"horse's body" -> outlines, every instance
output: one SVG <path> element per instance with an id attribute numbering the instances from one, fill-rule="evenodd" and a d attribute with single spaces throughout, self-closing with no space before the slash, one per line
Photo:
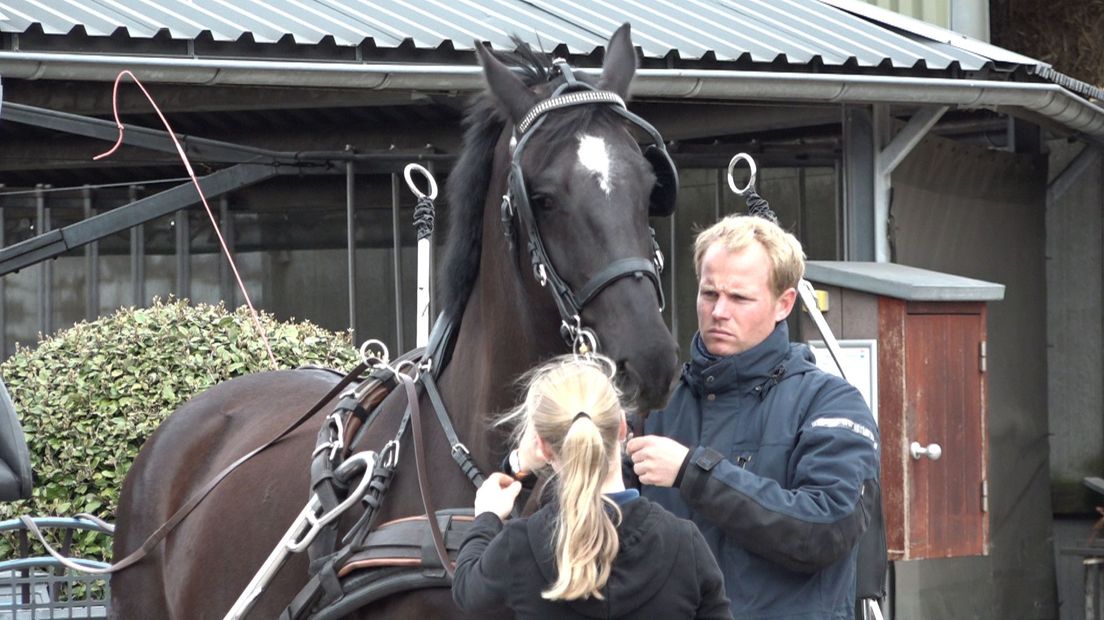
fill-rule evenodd
<path id="1" fill-rule="evenodd" d="M 516 403 L 515 378 L 542 360 L 568 350 L 560 334 L 560 316 L 549 295 L 535 281 L 527 252 L 511 250 L 502 233 L 499 204 L 506 187 L 510 129 L 522 111 L 547 94 L 547 83 L 526 87 L 497 61 L 481 54 L 492 97 L 469 118 L 464 151 L 450 178 L 450 226 L 442 276 L 444 311 L 461 318 L 451 359 L 437 382 L 456 431 L 484 472 L 494 471 L 506 450 L 504 433 L 487 430 L 491 415 Z M 119 618 L 222 618 L 307 501 L 310 456 L 317 433 L 332 403 L 286 438 L 245 463 L 222 482 L 145 560 L 112 576 L 113 611 Z M 263 373 L 231 380 L 197 396 L 171 415 L 144 447 L 125 482 L 118 511 L 114 553 L 117 560 L 134 550 L 215 474 L 302 415 L 336 384 L 339 377 L 319 369 Z M 635 142 L 614 115 L 587 107 L 556 111 L 564 122 L 556 126 L 601 137 L 607 147 L 612 175 L 601 179 L 580 168 L 570 141 L 560 138 L 560 148 L 543 149 L 563 133 L 552 127 L 534 135 L 523 163 L 531 195 L 556 195 L 555 205 L 543 203 L 536 216 L 551 260 L 566 282 L 577 288 L 612 260 L 651 255 L 647 218 L 648 186 L 654 179 Z M 663 404 L 677 367 L 676 345 L 662 322 L 652 284 L 643 278 L 621 278 L 604 289 L 583 309 L 582 318 L 600 337 L 603 352 L 618 362 L 623 379 L 642 410 Z M 475 491 L 448 454 L 450 447 L 424 396 L 421 405 L 433 500 L 438 508 L 471 506 Z M 395 595 L 372 605 L 371 617 L 460 617 L 446 588 Z M 423 513 L 407 430 L 396 475 L 376 522 Z M 294 554 L 266 589 L 249 617 L 275 619 L 308 579 L 306 557 Z M 636 63 L 625 26 L 610 41 L 601 86 L 624 95 Z M 381 404 L 382 412 L 363 435 L 357 449 L 380 449 L 396 432 L 406 404 L 403 390 L 396 390 Z"/>

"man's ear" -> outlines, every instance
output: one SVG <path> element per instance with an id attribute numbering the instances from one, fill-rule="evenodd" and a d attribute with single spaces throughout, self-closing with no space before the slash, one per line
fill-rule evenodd
<path id="1" fill-rule="evenodd" d="M 796 289 L 790 287 L 779 296 L 775 303 L 775 321 L 776 323 L 786 319 L 792 311 L 796 301 L 797 295 Z"/>

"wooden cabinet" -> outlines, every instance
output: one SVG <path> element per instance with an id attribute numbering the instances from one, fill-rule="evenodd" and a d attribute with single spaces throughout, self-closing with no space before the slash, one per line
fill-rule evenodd
<path id="1" fill-rule="evenodd" d="M 873 339 L 877 340 L 876 409 L 881 437 L 881 478 L 889 558 L 899 560 L 985 555 L 989 551 L 987 402 L 986 383 L 986 301 L 1002 298 L 1004 286 L 900 265 L 880 263 L 810 262 L 807 276 L 817 289 L 828 291 L 828 311 L 824 314 L 838 339 Z M 814 341 L 820 337 L 808 317 L 799 318 L 801 340 Z"/>

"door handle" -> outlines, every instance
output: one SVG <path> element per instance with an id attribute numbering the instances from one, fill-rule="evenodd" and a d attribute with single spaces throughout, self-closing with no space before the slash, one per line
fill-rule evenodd
<path id="1" fill-rule="evenodd" d="M 928 444 L 926 447 L 917 441 L 913 441 L 910 446 L 910 452 L 913 459 L 918 460 L 925 456 L 934 461 L 939 460 L 942 455 L 942 449 L 940 445 L 936 443 Z"/>

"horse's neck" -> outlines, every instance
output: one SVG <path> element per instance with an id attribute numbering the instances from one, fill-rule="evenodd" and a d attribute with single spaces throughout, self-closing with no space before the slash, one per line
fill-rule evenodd
<path id="1" fill-rule="evenodd" d="M 535 287 L 530 273 L 522 271 L 504 239 L 499 218 L 499 205 L 505 186 L 504 174 L 499 172 L 492 175 L 484 217 L 480 269 L 463 313 L 452 358 L 441 377 L 442 394 L 458 426 L 466 425 L 471 434 L 486 436 L 488 415 L 503 412 L 515 405 L 518 395 L 516 381 L 517 377 L 551 355 L 561 352 L 564 346 L 559 336 L 559 319 L 549 292 Z M 488 452 L 497 453 L 500 446 L 488 446 Z M 518 238 L 519 252 L 524 248 L 524 240 Z"/>
<path id="2" fill-rule="evenodd" d="M 452 357 L 441 378 L 443 395 L 449 403 L 457 403 L 473 413 L 502 412 L 514 405 L 516 394 L 515 380 L 521 374 L 549 356 L 548 336 L 528 323 L 530 317 L 523 308 L 502 307 L 474 295 L 466 307 Z"/>
<path id="3" fill-rule="evenodd" d="M 475 289 L 465 308 L 451 361 L 442 376 L 442 388 L 452 402 L 461 402 L 480 411 L 502 411 L 514 405 L 516 391 L 514 381 L 519 375 L 549 356 L 554 347 L 561 346 L 558 335 L 557 319 L 540 318 L 543 313 L 516 302 L 519 298 L 509 290 L 508 279 L 481 274 L 477 280 Z"/>

